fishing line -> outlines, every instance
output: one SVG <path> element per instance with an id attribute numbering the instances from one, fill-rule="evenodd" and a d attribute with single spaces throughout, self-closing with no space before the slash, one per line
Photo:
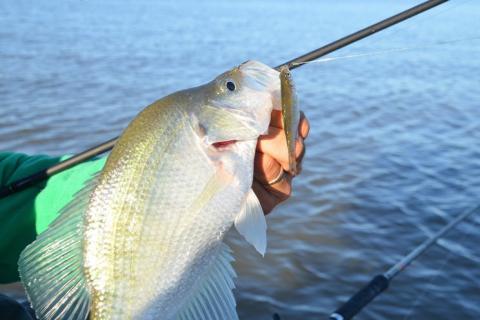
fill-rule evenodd
<path id="1" fill-rule="evenodd" d="M 332 57 L 322 58 L 312 61 L 293 63 L 291 64 L 296 65 L 323 63 L 330 62 L 338 60 L 343 60 L 356 58 L 361 57 L 367 57 L 376 55 L 380 55 L 388 53 L 409 51 L 421 49 L 427 49 L 445 45 L 467 41 L 476 40 L 480 40 L 480 36 L 473 36 L 473 37 L 458 39 L 437 42 L 426 45 L 418 46 L 403 47 L 399 48 L 394 48 L 382 50 L 363 53 Z"/>
<path id="2" fill-rule="evenodd" d="M 314 60 L 366 38 L 431 9 L 450 1 L 448 0 L 428 0 L 424 2 L 389 17 L 346 36 L 283 63 L 274 68 L 279 69 L 283 66 L 291 66 L 291 68 L 298 68 L 290 64 L 294 62 Z M 80 153 L 75 155 L 68 159 L 57 164 L 38 171 L 30 175 L 14 181 L 7 185 L 0 187 L 0 199 L 25 189 L 56 174 L 74 166 L 92 157 L 108 151 L 112 149 L 118 137 L 112 139 Z"/>
<path id="3" fill-rule="evenodd" d="M 411 307 L 403 319 L 406 320 L 410 319 L 420 305 L 424 303 L 424 299 L 428 296 L 430 292 L 429 288 L 433 283 L 437 282 L 438 279 L 443 272 L 453 256 L 452 251 L 449 250 L 447 257 L 443 259 L 440 268 L 434 269 L 438 272 L 436 275 L 432 275 L 428 278 L 426 283 L 422 285 L 423 289 L 421 290 L 421 294 L 415 299 Z"/>
<path id="4" fill-rule="evenodd" d="M 425 23 L 425 22 L 431 18 L 435 18 L 442 14 L 446 12 L 457 8 L 460 6 L 462 6 L 469 2 L 474 1 L 472 0 L 465 0 L 463 1 L 458 1 L 458 3 L 444 6 L 443 8 L 439 8 L 437 12 L 431 12 L 429 16 L 427 15 L 423 17 L 419 17 L 419 20 L 423 19 L 425 21 L 421 21 L 421 24 Z M 409 28 L 407 27 L 405 26 L 405 28 Z M 417 25 L 415 26 L 418 26 L 418 22 Z M 452 3 L 454 2 L 449 2 Z"/>
<path id="5" fill-rule="evenodd" d="M 409 320 L 414 313 L 417 308 L 425 301 L 425 299 L 429 294 L 429 287 L 438 280 L 443 273 L 446 267 L 447 267 L 454 256 L 454 251 L 444 247 L 439 244 L 437 240 L 437 245 L 438 247 L 448 251 L 447 256 L 443 260 L 441 264 L 440 268 L 431 268 L 439 272 L 435 275 L 431 275 L 427 280 L 427 282 L 424 287 L 421 291 L 421 293 L 418 297 L 414 302 L 413 305 L 403 319 L 405 320 Z M 463 232 L 462 235 L 458 241 L 459 243 L 463 242 L 469 233 Z"/>
<path id="6" fill-rule="evenodd" d="M 443 238 L 447 233 L 466 220 L 475 214 L 480 212 L 480 204 L 470 210 L 466 210 L 449 221 L 450 222 L 431 236 L 426 239 L 402 258 L 385 272 L 378 274 L 372 278 L 370 282 L 358 291 L 346 302 L 333 312 L 330 316 L 330 320 L 349 320 L 356 316 L 363 309 L 390 286 L 391 282 L 414 261 L 425 253 L 428 249 L 437 244 L 438 240 Z M 463 236 L 467 236 L 464 232 Z M 454 253 L 453 249 L 450 253 Z"/>
<path id="7" fill-rule="evenodd" d="M 450 262 L 454 256 L 455 252 L 452 250 L 439 244 L 440 239 L 436 241 L 436 245 L 440 248 L 448 251 L 447 255 L 442 262 L 440 268 L 431 268 L 439 272 L 435 275 L 428 276 L 427 282 L 425 285 L 424 289 L 421 290 L 421 294 L 414 301 L 412 308 L 408 312 L 403 319 L 407 320 L 411 318 L 417 308 L 423 303 L 424 303 L 425 299 L 429 294 L 429 286 L 436 282 L 443 273 L 446 267 Z M 463 242 L 469 233 L 463 232 L 462 235 L 458 241 L 459 243 Z"/>
<path id="8" fill-rule="evenodd" d="M 397 25 L 396 28 L 393 28 L 382 34 L 378 34 L 377 38 L 373 38 L 366 40 L 364 44 L 370 46 L 375 45 L 386 39 L 387 37 L 390 38 L 395 35 L 402 31 L 410 30 L 415 29 L 419 29 L 419 27 L 445 13 L 458 8 L 473 0 L 466 0 L 460 1 L 460 0 L 456 3 L 450 2 L 445 3 L 443 7 L 436 7 L 437 11 L 430 11 L 428 14 L 420 16 L 415 16 L 416 20 L 412 19 L 412 21 L 416 21 L 415 23 L 410 25 L 407 23 L 401 25 Z"/>

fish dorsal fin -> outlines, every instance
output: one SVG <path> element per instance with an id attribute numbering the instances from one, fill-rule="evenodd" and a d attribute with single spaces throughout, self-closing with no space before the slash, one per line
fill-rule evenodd
<path id="1" fill-rule="evenodd" d="M 190 296 L 181 310 L 177 313 L 176 320 L 238 320 L 235 300 L 232 291 L 234 287 L 233 279 L 236 275 L 230 263 L 234 260 L 228 246 L 222 243 L 215 261 L 213 261 L 206 272 L 205 276 L 201 278 L 192 290 Z"/>
<path id="2" fill-rule="evenodd" d="M 253 190 L 251 188 L 248 194 L 241 212 L 237 216 L 235 220 L 235 226 L 237 230 L 246 240 L 248 242 L 253 245 L 258 252 L 263 256 L 266 250 L 266 228 L 267 230 L 266 220 L 260 203 Z"/>
<path id="3" fill-rule="evenodd" d="M 60 210 L 60 214 L 57 219 L 53 221 L 46 231 L 40 234 L 34 242 L 26 247 L 22 252 L 18 261 L 20 277 L 27 293 L 28 298 L 39 320 L 48 319 L 83 320 L 88 317 L 90 306 L 90 295 L 87 289 L 83 268 L 82 236 L 83 232 L 83 216 L 88 205 L 90 194 L 96 185 L 98 173 L 88 180 L 81 190 L 77 192 L 73 200 Z"/>

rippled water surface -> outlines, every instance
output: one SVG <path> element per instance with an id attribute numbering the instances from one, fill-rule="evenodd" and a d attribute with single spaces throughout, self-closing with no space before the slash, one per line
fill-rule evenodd
<path id="1" fill-rule="evenodd" d="M 237 258 L 235 265 L 238 274 L 236 294 L 240 319 L 271 319 L 272 312 L 277 312 L 285 319 L 322 319 L 374 275 L 385 270 L 413 247 L 444 225 L 453 216 L 480 203 L 480 40 L 471 38 L 480 36 L 480 4 L 476 1 L 454 1 L 336 53 L 338 56 L 413 46 L 417 49 L 309 65 L 294 71 L 301 105 L 312 124 L 303 174 L 296 179 L 293 197 L 269 216 L 269 250 L 264 260 L 232 233 L 229 239 Z M 61 154 L 74 153 L 118 135 L 139 110 L 151 102 L 178 89 L 195 86 L 248 59 L 256 59 L 275 65 L 413 5 L 419 1 L 234 1 L 199 2 L 173 1 L 47 1 L 3 0 L 0 4 L 0 149 L 29 153 Z M 480 314 L 480 216 L 474 216 L 451 233 L 397 278 L 389 290 L 367 308 L 357 319 L 478 319 Z M 431 45 L 440 41 L 466 39 L 446 45 Z"/>

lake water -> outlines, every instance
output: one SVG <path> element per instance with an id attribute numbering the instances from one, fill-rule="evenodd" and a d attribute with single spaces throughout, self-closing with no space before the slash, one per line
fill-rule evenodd
<path id="1" fill-rule="evenodd" d="M 417 47 L 406 52 L 393 52 L 305 66 L 294 71 L 300 103 L 312 125 L 302 176 L 296 178 L 294 196 L 268 217 L 268 253 L 263 259 L 232 232 L 228 241 L 234 249 L 236 258 L 238 311 L 241 319 L 269 320 L 276 311 L 285 319 L 323 319 L 373 276 L 383 271 L 462 211 L 474 207 L 480 200 L 480 2 L 457 0 L 447 4 L 335 53 L 339 56 L 408 47 Z M 271 65 L 276 65 L 409 7 L 419 1 L 207 1 L 49 1 L 2 0 L 0 6 L 0 149 L 54 155 L 78 152 L 118 135 L 139 110 L 153 101 L 171 92 L 203 83 L 227 69 L 248 59 L 256 59 Z M 390 288 L 364 311 L 357 319 L 478 319 L 480 314 L 480 218 L 477 214 L 463 223 L 395 279 Z M 443 45 L 434 45 L 442 40 L 465 40 Z"/>

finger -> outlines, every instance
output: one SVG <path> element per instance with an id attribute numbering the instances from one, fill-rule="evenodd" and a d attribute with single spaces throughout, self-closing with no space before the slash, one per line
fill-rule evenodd
<path id="1" fill-rule="evenodd" d="M 299 137 L 296 142 L 296 148 L 295 155 L 297 163 L 300 164 L 304 157 L 306 150 L 305 144 L 304 143 L 304 139 L 301 137 Z"/>
<path id="2" fill-rule="evenodd" d="M 279 185 L 278 187 L 266 186 L 260 182 L 256 180 L 253 181 L 252 188 L 258 198 L 263 210 L 264 214 L 267 214 L 271 212 L 275 206 L 289 198 L 291 194 L 291 176 L 284 179 Z"/>
<path id="3" fill-rule="evenodd" d="M 299 130 L 299 134 L 303 139 L 307 138 L 309 133 L 310 127 L 309 122 L 305 115 L 303 111 L 300 111 L 300 118 L 298 130 Z"/>
<path id="4" fill-rule="evenodd" d="M 258 199 L 260 203 L 264 213 L 266 215 L 272 211 L 274 207 L 280 203 L 280 201 L 268 191 L 266 190 L 260 182 L 254 180 L 252 186 L 252 188 Z"/>
<path id="5" fill-rule="evenodd" d="M 297 161 L 298 162 L 300 162 L 302 160 L 305 153 L 305 146 L 304 141 L 302 137 L 300 137 L 296 140 L 295 151 L 295 157 Z"/>
<path id="6" fill-rule="evenodd" d="M 297 164 L 296 173 L 297 176 L 301 174 L 302 173 L 303 165 L 302 167 L 302 162 L 298 162 Z"/>
<path id="7" fill-rule="evenodd" d="M 282 129 L 283 127 L 283 121 L 282 114 L 280 110 L 273 110 L 271 114 L 271 117 L 270 126 Z"/>
<path id="8" fill-rule="evenodd" d="M 257 152 L 255 156 L 254 163 L 254 175 L 256 179 L 262 183 L 267 184 L 272 181 L 280 175 L 283 171 L 282 166 L 273 158 L 267 154 Z"/>
<path id="9" fill-rule="evenodd" d="M 262 153 L 267 154 L 281 164 L 282 168 L 288 171 L 288 151 L 287 147 L 285 134 L 283 130 L 274 127 L 270 127 L 268 135 L 260 136 L 257 145 L 257 151 Z"/>
<path id="10" fill-rule="evenodd" d="M 286 138 L 283 130 L 276 128 L 271 127 L 269 135 L 261 136 L 259 139 L 257 145 L 257 152 L 268 155 L 279 163 L 286 172 L 289 169 L 288 150 L 286 142 Z M 296 141 L 295 150 L 295 157 L 298 161 L 302 161 L 305 151 L 305 147 L 303 138 L 299 137 Z"/>
<path id="11" fill-rule="evenodd" d="M 293 178 L 290 174 L 286 173 L 285 172 L 284 178 L 276 183 L 271 185 L 264 185 L 264 188 L 268 191 L 280 202 L 284 201 L 290 197 L 292 192 L 292 178 Z"/>

